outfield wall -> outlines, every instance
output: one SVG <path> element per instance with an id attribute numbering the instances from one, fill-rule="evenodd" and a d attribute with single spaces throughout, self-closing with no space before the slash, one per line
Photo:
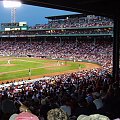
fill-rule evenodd
<path id="1" fill-rule="evenodd" d="M 74 63 L 74 58 L 59 58 L 49 57 L 45 57 L 48 59 L 61 60 L 73 61 Z M 90 63 L 97 64 L 101 66 L 101 64 L 100 63 L 89 60 L 87 60 L 75 59 L 75 62 L 86 62 Z"/>

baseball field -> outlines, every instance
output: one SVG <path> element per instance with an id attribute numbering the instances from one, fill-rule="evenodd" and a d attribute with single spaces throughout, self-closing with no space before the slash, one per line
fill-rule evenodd
<path id="1" fill-rule="evenodd" d="M 93 68 L 100 67 L 99 65 L 91 63 L 80 62 L 66 61 L 62 61 L 46 59 L 34 58 L 26 58 L 8 57 L 0 57 L 0 82 L 14 80 L 28 79 L 37 78 L 45 76 L 51 76 L 65 73 L 69 73 L 75 71 L 86 69 L 91 69 L 93 66 Z"/>

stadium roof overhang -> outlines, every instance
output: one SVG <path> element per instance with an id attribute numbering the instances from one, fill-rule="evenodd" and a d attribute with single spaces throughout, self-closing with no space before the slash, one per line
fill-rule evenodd
<path id="1" fill-rule="evenodd" d="M 120 15 L 120 13 L 119 0 L 118 1 L 108 0 L 43 0 L 45 1 L 41 0 L 21 0 L 23 4 L 27 4 L 31 5 L 40 6 L 51 8 L 60 9 L 64 10 L 77 12 L 91 14 L 95 14 L 105 16 L 112 17 L 119 15 Z"/>
<path id="2" fill-rule="evenodd" d="M 45 18 L 54 20 L 55 19 L 66 19 L 68 16 L 68 18 L 79 17 L 84 17 L 88 15 L 82 14 L 71 14 L 69 15 L 65 15 L 53 16 L 45 17 Z"/>

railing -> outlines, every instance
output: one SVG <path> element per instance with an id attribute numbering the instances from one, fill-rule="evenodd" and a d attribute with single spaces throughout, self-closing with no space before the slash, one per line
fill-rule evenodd
<path id="1" fill-rule="evenodd" d="M 52 38 L 52 36 L 55 37 L 62 37 L 69 36 L 67 37 L 74 36 L 72 37 L 77 36 L 111 36 L 112 38 L 113 34 L 111 33 L 101 33 L 99 34 L 45 34 L 31 35 L 0 35 L 0 37 L 12 37 L 10 38 L 15 37 L 42 37 L 46 36 L 47 37 L 51 36 Z"/>

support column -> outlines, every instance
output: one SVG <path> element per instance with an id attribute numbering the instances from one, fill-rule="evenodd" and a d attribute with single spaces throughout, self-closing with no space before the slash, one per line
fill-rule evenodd
<path id="1" fill-rule="evenodd" d="M 60 42 L 60 46 L 62 46 L 61 36 L 60 38 L 59 36 Z"/>
<path id="2" fill-rule="evenodd" d="M 31 46 L 31 37 L 29 38 L 30 42 L 29 40 Z"/>
<path id="3" fill-rule="evenodd" d="M 2 36 L 1 38 L 1 46 L 2 44 Z"/>
<path id="4" fill-rule="evenodd" d="M 114 36 L 113 43 L 113 80 L 115 81 L 119 80 L 119 43 L 120 39 L 119 41 L 120 37 L 119 38 L 120 30 L 120 19 L 117 17 L 115 17 L 114 19 L 114 23 L 113 36 Z"/>
<path id="5" fill-rule="evenodd" d="M 76 47 L 78 44 L 78 40 L 76 36 Z"/>
<path id="6" fill-rule="evenodd" d="M 94 38 L 94 47 L 96 44 L 96 38 Z"/>
<path id="7" fill-rule="evenodd" d="M 44 42 L 46 42 L 47 37 L 44 37 Z"/>

